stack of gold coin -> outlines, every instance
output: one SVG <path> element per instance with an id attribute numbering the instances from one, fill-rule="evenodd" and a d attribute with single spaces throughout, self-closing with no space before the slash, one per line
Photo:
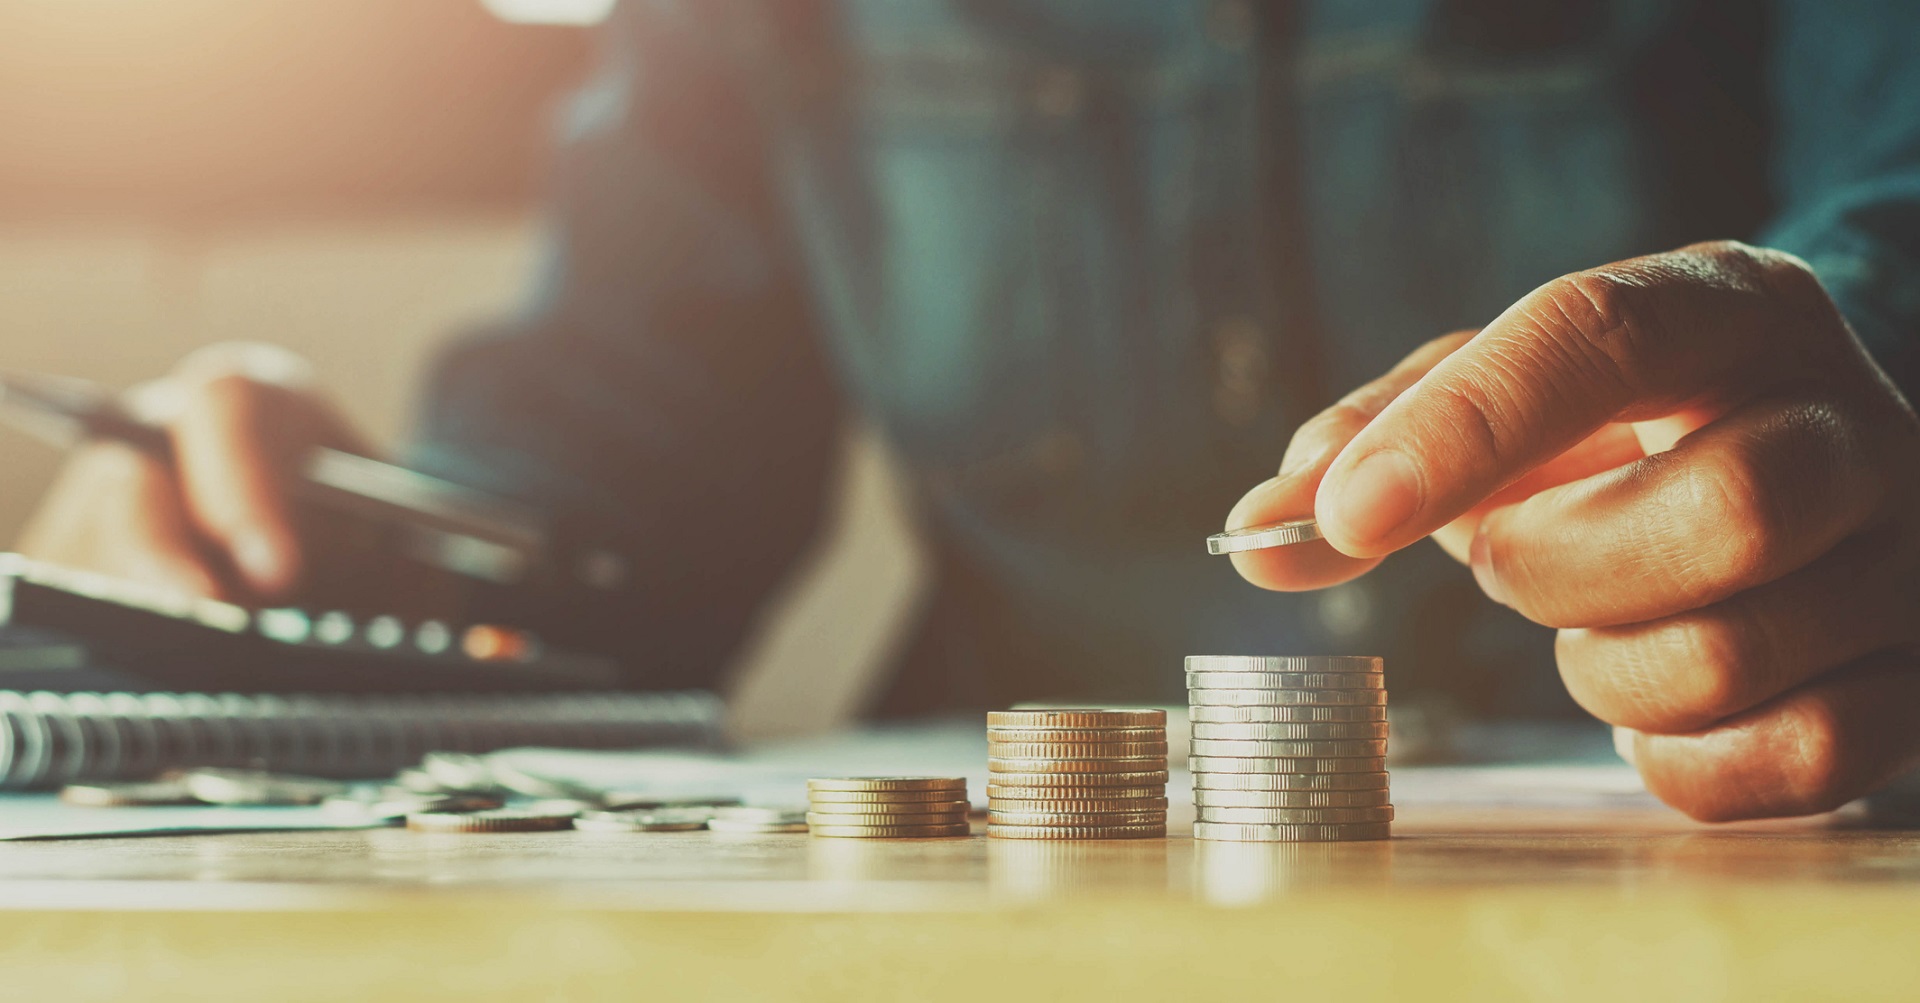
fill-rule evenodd
<path id="1" fill-rule="evenodd" d="M 1263 657 L 1255 656 L 1191 656 L 1186 661 L 1192 738 L 1189 765 L 1194 777 L 1197 839 L 1272 842 L 1342 841 L 1388 838 L 1393 815 L 1386 764 L 1387 747 L 1386 695 L 1381 658 L 1349 656 Z"/>
<path id="2" fill-rule="evenodd" d="M 1024 839 L 1108 839 L 1165 837 L 1167 771 L 1166 712 L 1159 710 L 1051 709 L 993 712 L 988 715 L 989 763 L 989 837 Z"/>
<path id="3" fill-rule="evenodd" d="M 970 833 L 968 818 L 970 807 L 965 777 L 875 777 L 825 778 L 808 780 L 809 808 L 806 818 L 811 835 L 829 837 L 876 838 L 919 838 L 964 836 Z"/>

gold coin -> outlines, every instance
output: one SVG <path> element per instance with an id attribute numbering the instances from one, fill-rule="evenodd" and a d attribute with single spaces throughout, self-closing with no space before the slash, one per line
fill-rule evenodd
<path id="1" fill-rule="evenodd" d="M 954 801 L 966 793 L 964 787 L 932 790 L 886 791 L 850 791 L 809 789 L 808 800 L 815 805 L 827 803 L 849 803 L 907 804 L 921 802 Z"/>
<path id="2" fill-rule="evenodd" d="M 962 821 L 954 824 L 939 825 L 887 826 L 814 825 L 809 830 L 812 836 L 827 837 L 870 838 L 925 838 L 963 836 L 969 835 L 971 831 L 970 823 Z"/>
<path id="3" fill-rule="evenodd" d="M 1088 799 L 1110 799 L 1123 801 L 1165 799 L 1166 789 L 1164 783 L 1135 786 L 1097 787 L 1081 787 L 1011 786 L 990 784 L 985 788 L 989 800 L 1001 799 L 1017 801 L 1046 801 Z"/>
<path id="4" fill-rule="evenodd" d="M 989 727 L 1038 728 L 1165 727 L 1166 711 L 1153 709 L 1047 709 L 1043 710 L 1020 710 L 988 712 L 987 723 Z"/>
<path id="5" fill-rule="evenodd" d="M 877 827 L 888 828 L 938 826 L 964 823 L 968 821 L 969 811 L 956 811 L 905 816 L 891 815 L 853 815 L 818 813 L 808 812 L 805 820 L 811 826 L 844 827 Z"/>
<path id="6" fill-rule="evenodd" d="M 996 770 L 989 775 L 989 785 L 1007 787 L 1133 787 L 1149 785 L 1163 785 L 1169 780 L 1169 772 L 1164 769 L 1152 770 L 1131 770 L 1109 773 L 1094 773 L 1024 772 L 1009 770 Z"/>
<path id="7" fill-rule="evenodd" d="M 970 802 L 962 800 L 883 803 L 815 802 L 810 805 L 811 814 L 858 816 L 908 816 L 935 813 L 964 813 L 970 810 Z"/>
<path id="8" fill-rule="evenodd" d="M 1079 827 L 1098 826 L 1165 825 L 1168 816 L 1165 811 L 1153 811 L 1109 813 L 1016 812 L 989 810 L 989 821 L 991 825 L 1024 827 L 1029 826 L 1060 826 Z"/>
<path id="9" fill-rule="evenodd" d="M 1012 839 L 1042 839 L 1047 840 L 1158 838 L 1166 836 L 1166 825 L 1072 826 L 1011 826 L 990 823 L 986 832 L 989 837 Z"/>
<path id="10" fill-rule="evenodd" d="M 1167 765 L 1167 757 L 1163 755 L 1133 757 L 1116 757 L 1104 759 L 1056 759 L 1037 757 L 1005 758 L 993 757 L 988 759 L 989 771 L 996 773 L 1012 773 L 1035 774 L 1049 773 L 1068 774 L 1086 774 L 1109 773 L 1118 771 L 1137 772 L 1164 770 Z"/>
<path id="11" fill-rule="evenodd" d="M 1168 744 L 1164 740 L 1155 742 L 1117 743 L 1018 743 L 990 741 L 988 749 L 990 757 L 1005 759 L 1010 758 L 1062 759 L 1083 760 L 1090 759 L 1165 758 L 1168 753 Z"/>
<path id="12" fill-rule="evenodd" d="M 989 727 L 986 732 L 990 741 L 1006 742 L 1061 743 L 1155 742 L 1166 741 L 1166 729 L 1161 727 L 1069 728 L 1035 728 Z"/>
<path id="13" fill-rule="evenodd" d="M 965 777 L 923 777 L 897 776 L 893 777 L 857 777 L 808 779 L 808 790 L 866 792 L 965 790 L 966 785 Z"/>
<path id="14" fill-rule="evenodd" d="M 1120 798 L 1028 799 L 989 798 L 989 813 L 1121 813 L 1145 811 L 1166 811 L 1169 805 L 1168 798 L 1160 797 Z"/>

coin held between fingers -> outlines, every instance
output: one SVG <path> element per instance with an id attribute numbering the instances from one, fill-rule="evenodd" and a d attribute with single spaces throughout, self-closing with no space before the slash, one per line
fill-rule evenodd
<path id="1" fill-rule="evenodd" d="M 1308 517 L 1277 522 L 1227 531 L 1209 536 L 1207 540 L 1208 554 L 1221 555 L 1288 546 L 1320 539 L 1322 535 L 1315 519 Z"/>

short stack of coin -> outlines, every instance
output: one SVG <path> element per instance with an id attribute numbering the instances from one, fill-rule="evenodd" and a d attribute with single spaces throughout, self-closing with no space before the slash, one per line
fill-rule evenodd
<path id="1" fill-rule="evenodd" d="M 1061 709 L 993 712 L 988 715 L 989 763 L 989 837 L 1028 839 L 1107 839 L 1163 837 L 1166 833 L 1167 799 L 1166 714 L 1160 710 L 1085 710 Z"/>
<path id="2" fill-rule="evenodd" d="M 866 838 L 924 838 L 968 835 L 970 803 L 964 777 L 851 777 L 808 780 L 809 808 L 806 819 L 814 836 Z"/>
<path id="3" fill-rule="evenodd" d="M 1385 763 L 1387 752 L 1386 694 L 1381 658 L 1354 656 L 1190 656 L 1186 663 L 1192 734 L 1189 765 L 1194 777 L 1197 839 L 1300 842 L 1381 839 L 1389 837 L 1393 812 Z"/>

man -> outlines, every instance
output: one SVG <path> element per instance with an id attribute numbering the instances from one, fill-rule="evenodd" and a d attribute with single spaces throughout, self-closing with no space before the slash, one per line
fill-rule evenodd
<path id="1" fill-rule="evenodd" d="M 1656 794 L 1709 820 L 1820 811 L 1875 788 L 1919 757 L 1920 436 L 1909 404 L 1920 323 L 1920 9 L 1912 4 L 1694 4 L 1459 0 L 1290 3 L 1030 0 L 700 2 L 629 4 L 614 17 L 606 66 L 567 113 L 547 290 L 522 318 L 457 346 L 437 369 L 414 462 L 435 473 L 542 504 L 584 545 L 624 555 L 628 572 L 507 609 L 559 640 L 624 654 L 640 686 L 709 683 L 817 523 L 840 423 L 855 414 L 881 429 L 907 467 L 941 573 L 927 622 L 880 707 L 885 714 L 994 705 L 1029 695 L 1174 699 L 1183 653 L 1381 652 L 1400 692 L 1451 690 L 1486 714 L 1551 709 L 1545 631 L 1514 631 L 1520 616 L 1556 629 L 1559 671 L 1575 701 L 1610 723 Z M 24 546 L 43 557 L 262 602 L 294 594 L 307 557 L 291 530 L 274 457 L 345 433 L 309 391 L 200 372 L 175 419 L 178 470 L 103 444 L 77 457 Z M 1289 601 L 1239 584 L 1199 546 L 1229 500 L 1269 471 L 1285 443 L 1280 474 L 1245 493 L 1228 526 L 1314 513 L 1327 542 L 1236 557 L 1242 575 L 1273 590 L 1326 589 L 1430 535 L 1509 613 L 1470 597 L 1419 548 L 1322 601 Z"/>

